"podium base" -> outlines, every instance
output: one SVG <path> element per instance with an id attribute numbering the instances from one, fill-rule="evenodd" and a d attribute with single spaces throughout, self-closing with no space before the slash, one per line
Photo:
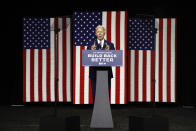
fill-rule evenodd
<path id="1" fill-rule="evenodd" d="M 97 71 L 96 90 L 95 101 L 93 111 L 90 127 L 91 128 L 113 128 L 113 123 L 111 110 L 110 105 L 109 95 L 108 88 L 108 72 L 106 71 Z"/>

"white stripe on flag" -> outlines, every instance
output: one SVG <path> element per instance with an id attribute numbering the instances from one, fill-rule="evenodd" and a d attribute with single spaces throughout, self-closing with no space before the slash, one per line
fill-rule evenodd
<path id="1" fill-rule="evenodd" d="M 66 35 L 66 60 L 67 60 L 66 64 L 67 62 L 66 69 L 67 67 L 66 72 L 66 80 L 67 78 L 66 83 L 66 89 L 67 95 L 66 93 L 67 99 L 68 100 L 66 101 L 71 102 L 71 61 L 72 63 L 71 58 L 71 43 L 70 45 L 71 41 L 71 34 L 70 36 L 71 32 L 71 23 L 70 18 L 66 18 L 66 25 L 69 25 L 67 26 Z"/>
<path id="2" fill-rule="evenodd" d="M 26 51 L 26 102 L 30 102 L 30 51 L 28 48 Z"/>
<path id="3" fill-rule="evenodd" d="M 116 103 L 115 99 L 116 101 L 116 89 L 115 91 L 116 87 L 116 67 L 112 67 L 113 77 L 111 80 L 111 104 L 115 104 Z M 114 44 L 115 49 L 116 47 L 116 12 L 113 11 L 111 14 L 111 42 L 115 43 Z"/>
<path id="4" fill-rule="evenodd" d="M 146 64 L 146 101 L 149 102 L 151 101 L 151 80 L 152 82 L 151 77 L 151 51 L 149 50 L 147 50 L 147 55 L 146 59 L 147 57 Z"/>
<path id="5" fill-rule="evenodd" d="M 176 20 L 175 19 L 171 19 L 171 102 L 175 102 L 175 95 L 176 97 L 175 90 L 175 69 L 176 71 L 175 66 L 175 56 L 176 58 L 175 54 L 176 50 L 175 49 L 175 43 L 176 45 L 175 40 L 175 26 L 176 28 L 175 23 Z"/>
<path id="6" fill-rule="evenodd" d="M 156 79 L 155 86 L 155 101 L 158 102 L 159 100 L 159 65 L 158 67 L 159 63 L 159 34 L 160 32 L 159 27 L 156 34 L 156 44 L 155 42 L 156 46 L 155 44 L 156 50 L 156 52 L 155 55 L 156 53 L 155 60 L 156 58 L 155 62 L 156 60 L 155 66 L 156 64 L 155 71 L 155 81 Z M 155 19 L 155 25 L 157 23 L 159 26 L 159 19 L 157 19 L 159 18 Z"/>
<path id="7" fill-rule="evenodd" d="M 84 79 L 84 104 L 89 104 L 89 68 L 90 67 L 86 66 L 84 68 L 84 74 L 85 72 Z M 85 51 L 87 48 L 88 47 L 85 47 Z"/>
<path id="8" fill-rule="evenodd" d="M 63 51 L 62 53 L 63 48 L 62 37 L 62 30 L 61 30 L 60 30 L 58 37 L 59 37 L 58 40 L 58 55 L 59 53 L 58 58 L 58 67 L 59 65 L 58 70 L 59 68 L 58 72 L 58 76 L 59 74 L 58 79 L 58 87 L 59 101 L 62 102 L 63 100 L 63 93 L 62 95 L 63 91 L 63 86 L 62 88 L 63 84 L 63 79 L 62 81 L 63 75 L 63 53 L 62 55 Z M 62 29 L 62 18 L 59 18 L 58 21 L 58 26 L 60 29 Z"/>
<path id="9" fill-rule="evenodd" d="M 51 31 L 50 34 L 50 43 L 51 41 L 50 48 L 50 89 L 51 101 L 55 101 L 55 42 L 54 44 L 55 39 L 54 35 L 55 35 L 54 31 Z M 54 23 L 54 18 L 51 18 L 50 21 L 50 25 L 51 27 L 55 25 L 53 25 Z"/>
<path id="10" fill-rule="evenodd" d="M 131 50 L 130 53 L 131 51 L 130 57 L 131 55 L 131 60 L 130 64 L 131 68 L 131 81 L 130 79 L 131 83 L 131 91 L 130 89 L 131 93 L 130 92 L 131 96 L 131 101 L 135 101 L 135 50 Z"/>
<path id="11" fill-rule="evenodd" d="M 107 12 L 102 12 L 102 24 L 105 28 L 106 30 L 107 28 Z M 104 38 L 105 39 L 107 40 L 107 34 L 106 32 Z M 105 31 L 107 32 L 107 30 Z"/>
<path id="12" fill-rule="evenodd" d="M 124 78 L 125 74 L 124 76 L 125 72 L 125 57 L 123 54 L 123 66 L 120 67 L 120 104 L 124 104 L 125 100 L 124 101 L 125 97 L 125 76 Z M 125 46 L 124 48 L 125 42 L 125 13 L 123 10 L 120 14 L 120 49 L 124 51 L 125 51 Z"/>
<path id="13" fill-rule="evenodd" d="M 138 78 L 135 78 L 139 80 L 138 83 L 138 101 L 141 101 L 139 102 L 143 101 L 143 51 L 141 50 L 139 50 L 139 59 L 138 63 L 139 61 L 138 66 L 139 66 L 138 71 Z"/>
<path id="14" fill-rule="evenodd" d="M 163 102 L 166 102 L 167 100 L 167 19 L 163 19 L 163 51 L 162 49 L 163 53 L 163 71 L 162 69 L 163 77 L 163 83 L 162 87 L 163 95 Z"/>
<path id="15" fill-rule="evenodd" d="M 76 70 L 75 78 L 76 76 L 75 81 L 75 86 L 76 84 L 75 91 L 75 104 L 80 104 L 80 60 L 81 62 L 80 57 L 80 53 L 81 47 L 77 47 L 76 50 L 75 54 L 76 52 L 76 59 L 78 59 L 74 62 L 76 62 L 75 68 L 76 67 L 75 71 Z"/>

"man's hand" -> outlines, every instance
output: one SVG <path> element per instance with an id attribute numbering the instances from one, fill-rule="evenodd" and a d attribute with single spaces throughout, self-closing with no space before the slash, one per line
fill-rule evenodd
<path id="1" fill-rule="evenodd" d="M 110 48 L 108 44 L 106 43 L 105 51 L 106 50 L 110 50 Z"/>
<path id="2" fill-rule="evenodd" d="M 91 46 L 91 50 L 96 50 L 96 48 L 97 48 L 95 43 Z"/>

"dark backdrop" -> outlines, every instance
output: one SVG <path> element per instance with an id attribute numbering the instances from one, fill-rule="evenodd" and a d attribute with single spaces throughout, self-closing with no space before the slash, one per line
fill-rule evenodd
<path id="1" fill-rule="evenodd" d="M 196 105 L 195 84 L 196 79 L 195 75 L 196 71 L 196 67 L 195 60 L 196 62 L 195 53 L 195 32 L 194 7 L 188 6 L 177 6 L 177 4 L 166 4 L 144 5 L 131 5 L 128 7 L 116 7 L 118 4 L 112 6 L 99 8 L 88 8 L 76 8 L 68 7 L 61 5 L 58 7 L 47 7 L 42 6 L 18 7 L 17 8 L 14 6 L 7 10 L 2 10 L 3 14 L 1 17 L 1 57 L 1 68 L 0 101 L 0 105 L 23 104 L 22 99 L 22 17 L 46 17 L 67 16 L 67 15 L 71 16 L 73 11 L 79 10 L 83 11 L 104 10 L 128 10 L 128 16 L 136 16 L 136 14 L 148 14 L 153 15 L 156 17 L 173 17 L 177 18 L 177 101 L 174 105 L 178 106 L 181 105 Z"/>

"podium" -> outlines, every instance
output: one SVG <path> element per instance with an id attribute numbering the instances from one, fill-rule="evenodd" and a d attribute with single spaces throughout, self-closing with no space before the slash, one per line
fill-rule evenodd
<path id="1" fill-rule="evenodd" d="M 92 116 L 90 126 L 90 128 L 113 128 L 114 126 L 113 122 L 111 109 L 110 104 L 108 83 L 108 71 L 106 70 L 102 70 L 101 68 L 97 70 L 96 71 L 96 91 L 94 103 Z M 100 67 L 111 66 L 122 66 L 122 50 L 111 50 L 107 51 L 103 50 L 93 50 L 95 51 L 89 50 L 83 50 L 82 55 L 82 65 L 85 66 L 96 66 Z M 96 59 L 96 56 L 98 56 L 98 59 Z"/>

